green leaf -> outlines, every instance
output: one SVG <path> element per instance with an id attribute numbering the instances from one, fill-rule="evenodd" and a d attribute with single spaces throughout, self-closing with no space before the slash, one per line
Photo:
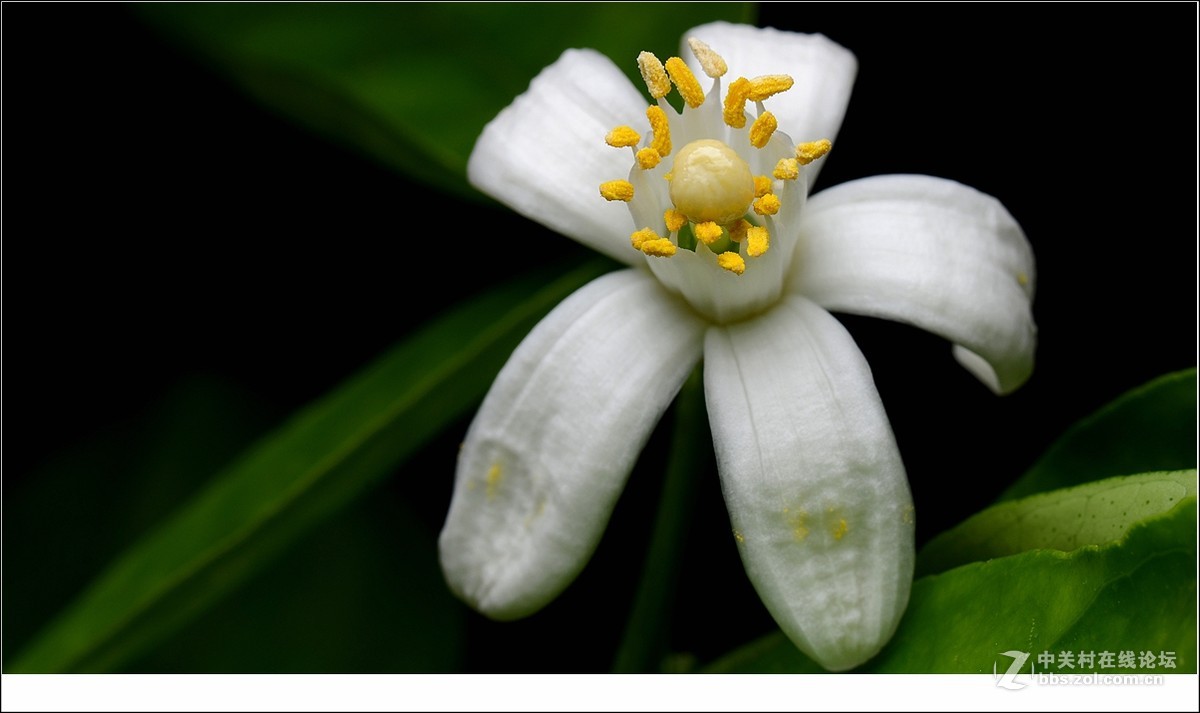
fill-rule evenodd
<path id="1" fill-rule="evenodd" d="M 714 20 L 753 21 L 753 3 L 532 3 L 399 3 L 227 3 L 169 4 L 149 3 L 135 6 L 142 16 L 171 35 L 199 50 L 257 99 L 313 129 L 355 147 L 418 180 L 461 194 L 473 195 L 464 180 L 467 157 L 484 125 L 528 86 L 533 77 L 569 47 L 591 47 L 614 59 L 634 79 L 637 54 L 643 49 L 666 55 L 677 52 L 682 33 L 692 26 Z"/>
<path id="2" fill-rule="evenodd" d="M 1168 511 L 1185 498 L 1197 496 L 1196 470 L 1114 477 L 1081 486 L 1044 493 L 990 507 L 931 540 L 921 551 L 917 560 L 916 577 L 938 573 L 969 562 L 986 560 L 1036 549 L 1071 551 L 1083 546 L 1102 544 L 1119 540 L 1137 523 Z"/>
<path id="3" fill-rule="evenodd" d="M 999 502 L 1093 481 L 1112 476 L 1196 468 L 1197 398 L 1196 369 L 1190 369 L 1166 375 L 1127 393 L 1074 426 L 1049 448 L 1031 469 L 1001 495 Z"/>
<path id="4" fill-rule="evenodd" d="M 215 478 L 213 482 L 156 530 L 125 553 L 21 654 L 10 672 L 107 671 L 117 667 L 199 614 L 302 534 L 389 473 L 427 439 L 474 407 L 511 351 L 532 326 L 561 299 L 612 265 L 597 259 L 562 275 L 539 273 L 520 278 L 451 311 L 401 343 L 353 379 L 298 414 Z"/>
<path id="5" fill-rule="evenodd" d="M 908 609 L 894 637 L 882 652 L 859 670 L 880 673 L 990 673 L 994 663 L 1006 664 L 1001 652 L 1016 650 L 1036 654 L 1045 651 L 1174 652 L 1176 669 L 1131 667 L 1095 668 L 1092 672 L 1180 673 L 1196 671 L 1196 497 L 1184 498 L 1169 513 L 1138 523 L 1121 541 L 1099 546 L 1086 546 L 1068 553 L 1044 549 L 969 564 L 915 581 Z M 796 672 L 820 670 L 781 635 L 774 633 L 712 664 L 709 672 Z"/>

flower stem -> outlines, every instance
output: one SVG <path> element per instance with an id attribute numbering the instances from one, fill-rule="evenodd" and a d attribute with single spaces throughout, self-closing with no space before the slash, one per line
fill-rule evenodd
<path id="1" fill-rule="evenodd" d="M 656 672 L 667 651 L 671 605 L 677 582 L 677 567 L 681 557 L 692 508 L 696 475 L 704 471 L 712 457 L 711 441 L 705 408 L 702 372 L 702 365 L 698 365 L 683 386 L 675 403 L 673 431 L 660 503 L 633 609 L 614 660 L 613 671 L 618 673 Z"/>

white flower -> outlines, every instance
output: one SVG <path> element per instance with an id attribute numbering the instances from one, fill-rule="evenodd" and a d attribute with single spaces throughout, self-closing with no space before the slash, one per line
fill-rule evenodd
<path id="1" fill-rule="evenodd" d="M 600 539 L 620 491 L 653 427 L 702 355 L 706 401 L 723 492 L 746 571 L 776 622 L 798 647 L 830 670 L 848 669 L 872 657 L 890 638 L 908 601 L 913 569 L 914 511 L 901 458 L 866 362 L 831 310 L 895 319 L 924 328 L 953 342 L 956 358 L 998 394 L 1017 388 L 1031 372 L 1036 330 L 1031 315 L 1034 274 L 1033 254 L 1018 224 L 995 199 L 955 182 L 923 176 L 883 176 L 855 181 L 806 197 L 843 117 L 857 65 L 853 54 L 826 38 L 716 22 L 693 29 L 681 55 L 663 63 L 647 52 L 637 58 L 654 105 L 607 58 L 591 50 L 568 50 L 485 128 L 469 159 L 472 184 L 520 213 L 631 266 L 597 279 L 566 299 L 526 337 L 497 378 L 471 426 L 460 455 L 452 503 L 440 541 L 441 563 L 452 590 L 482 613 L 503 620 L 526 616 L 553 600 L 581 570 Z M 679 114 L 663 98 L 674 84 L 687 103 Z M 695 77 L 702 72 L 713 79 L 706 93 Z"/>

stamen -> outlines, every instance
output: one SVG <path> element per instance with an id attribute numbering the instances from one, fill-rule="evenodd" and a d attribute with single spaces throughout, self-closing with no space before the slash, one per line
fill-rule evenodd
<path id="1" fill-rule="evenodd" d="M 717 255 L 718 265 L 722 268 L 738 275 L 744 274 L 745 269 L 745 263 L 742 257 L 738 253 L 729 251 Z"/>
<path id="2" fill-rule="evenodd" d="M 796 158 L 786 158 L 780 160 L 776 165 L 773 175 L 776 179 L 783 180 L 795 180 L 799 175 L 799 164 Z"/>
<path id="3" fill-rule="evenodd" d="M 768 251 L 770 242 L 770 237 L 767 228 L 760 226 L 751 226 L 746 232 L 748 242 L 747 249 L 747 254 L 754 258 L 759 257 Z"/>
<path id="4" fill-rule="evenodd" d="M 632 246 L 636 249 L 641 249 L 646 242 L 662 239 L 656 232 L 649 228 L 646 228 L 633 232 L 630 237 Z"/>
<path id="5" fill-rule="evenodd" d="M 671 57 L 666 62 L 665 69 L 689 107 L 694 109 L 700 106 L 705 99 L 703 91 L 694 75 L 681 58 L 677 57 Z"/>
<path id="6" fill-rule="evenodd" d="M 723 76 L 727 71 L 727 65 L 724 59 L 708 45 L 699 39 L 693 37 L 688 39 L 688 45 L 707 76 L 714 79 Z"/>
<path id="7" fill-rule="evenodd" d="M 759 102 L 791 88 L 795 81 L 788 75 L 764 75 L 750 80 L 750 89 L 748 97 L 751 101 Z"/>
<path id="8" fill-rule="evenodd" d="M 637 59 L 639 70 L 651 96 L 656 99 L 662 98 L 669 93 L 671 86 L 670 81 L 660 60 L 652 53 L 643 51 L 639 54 Z"/>
<path id="9" fill-rule="evenodd" d="M 796 148 L 796 158 L 799 164 L 803 165 L 807 165 L 825 155 L 831 150 L 832 144 L 828 139 L 822 139 L 817 141 L 798 144 Z"/>
<path id="10" fill-rule="evenodd" d="M 774 194 L 768 193 L 755 199 L 752 204 L 754 212 L 760 215 L 773 215 L 777 214 L 780 208 L 780 199 Z"/>
<path id="11" fill-rule="evenodd" d="M 667 239 L 662 238 L 648 241 L 642 243 L 640 250 L 648 255 L 658 257 L 669 257 L 674 255 L 677 250 L 676 246 Z"/>
<path id="12" fill-rule="evenodd" d="M 766 176 L 755 176 L 754 179 L 755 193 L 755 197 L 760 197 L 769 193 L 772 191 L 773 185 L 771 179 Z"/>
<path id="13" fill-rule="evenodd" d="M 608 133 L 605 139 L 606 143 L 610 146 L 620 148 L 636 146 L 640 139 L 640 135 L 629 126 L 618 126 Z"/>
<path id="14" fill-rule="evenodd" d="M 616 200 L 628 202 L 634 197 L 634 186 L 629 182 L 625 180 L 613 180 L 601 184 L 599 188 L 601 195 L 608 201 L 612 201 Z"/>
<path id="15" fill-rule="evenodd" d="M 710 245 L 717 241 L 723 235 L 723 230 L 720 225 L 711 221 L 697 223 L 693 228 L 693 232 L 698 239 L 707 245 Z"/>
<path id="16" fill-rule="evenodd" d="M 652 105 L 647 108 L 646 115 L 651 126 L 653 137 L 650 147 L 658 152 L 660 156 L 664 157 L 670 154 L 672 148 L 669 125 L 666 113 L 658 106 Z"/>
<path id="17" fill-rule="evenodd" d="M 664 221 L 669 232 L 675 232 L 681 229 L 687 222 L 686 216 L 681 212 L 675 209 L 667 209 L 664 213 Z"/>
<path id="18" fill-rule="evenodd" d="M 754 122 L 750 130 L 750 141 L 753 146 L 760 149 L 765 146 L 778 126 L 777 120 L 771 112 L 765 110 Z"/>
<path id="19" fill-rule="evenodd" d="M 658 151 L 652 148 L 642 148 L 635 154 L 639 167 L 645 170 L 651 169 L 657 166 L 661 160 L 661 156 Z"/>
<path id="20" fill-rule="evenodd" d="M 745 239 L 749 228 L 753 226 L 743 218 L 731 224 L 728 228 L 729 235 L 732 241 L 739 243 Z"/>
<path id="21" fill-rule="evenodd" d="M 732 128 L 743 128 L 745 124 L 745 105 L 750 95 L 751 86 L 750 81 L 744 77 L 740 77 L 729 86 L 723 106 L 723 118 L 725 123 Z"/>

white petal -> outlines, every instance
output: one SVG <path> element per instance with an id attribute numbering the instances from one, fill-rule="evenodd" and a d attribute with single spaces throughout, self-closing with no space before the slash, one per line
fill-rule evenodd
<path id="1" fill-rule="evenodd" d="M 714 22 L 694 28 L 684 35 L 682 54 L 698 77 L 703 76 L 687 44 L 687 38 L 694 36 L 703 41 L 726 60 L 729 70 L 722 81 L 724 87 L 740 76 L 751 78 L 762 75 L 789 74 L 795 82 L 792 88 L 765 101 L 764 106 L 776 116 L 780 129 L 797 142 L 813 141 L 824 138 L 834 141 L 844 118 L 857 70 L 857 60 L 850 51 L 820 34 L 804 34 L 723 22 Z M 810 187 L 815 180 L 824 158 L 808 166 L 806 172 Z"/>
<path id="2" fill-rule="evenodd" d="M 839 185 L 810 197 L 800 223 L 800 236 L 791 288 L 831 310 L 886 318 L 916 325 L 954 342 L 958 359 L 998 394 L 1018 388 L 1032 372 L 1037 330 L 1031 312 L 1035 278 L 1033 252 L 1019 225 L 996 199 L 959 183 L 931 176 L 876 176 Z"/>
<path id="3" fill-rule="evenodd" d="M 513 619 L 532 613 L 550 601 L 575 578 L 595 548 L 635 460 L 656 423 L 699 358 L 704 325 L 642 270 L 626 270 L 599 277 L 562 302 L 525 338 L 499 374 L 471 426 L 460 454 L 452 502 L 439 543 L 443 570 L 453 591 L 478 610 L 496 619 Z"/>
<path id="4" fill-rule="evenodd" d="M 907 603 L 913 571 L 914 531 L 911 497 L 901 459 L 867 364 L 844 328 L 827 312 L 800 296 L 791 295 L 759 319 L 709 330 L 705 342 L 705 391 L 723 490 L 741 555 L 751 581 L 780 627 L 800 649 L 830 670 L 845 670 L 868 660 L 889 640 Z"/>
<path id="5" fill-rule="evenodd" d="M 619 201 L 608 202 L 600 196 L 599 185 L 606 181 L 625 179 L 634 161 L 630 148 L 612 148 L 605 143 L 605 135 L 616 126 L 628 125 L 642 132 L 647 101 L 610 59 L 592 50 L 566 50 L 559 59 L 536 76 L 529 87 L 485 127 L 468 160 L 468 176 L 471 184 L 523 215 L 629 265 L 641 256 L 630 248 L 629 235 L 634 229 L 627 205 Z"/>

